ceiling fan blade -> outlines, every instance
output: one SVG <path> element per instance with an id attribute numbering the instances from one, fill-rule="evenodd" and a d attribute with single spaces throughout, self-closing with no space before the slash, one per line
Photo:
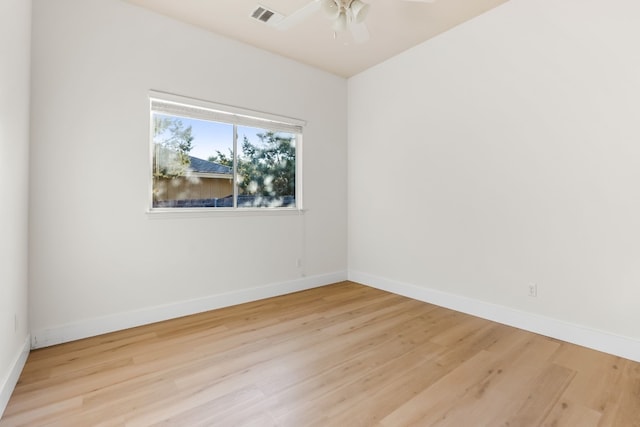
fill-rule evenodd
<path id="1" fill-rule="evenodd" d="M 348 26 L 356 43 L 363 43 L 369 40 L 370 36 L 367 26 L 363 23 L 352 23 Z"/>
<path id="2" fill-rule="evenodd" d="M 280 30 L 286 30 L 300 23 L 314 13 L 320 9 L 321 5 L 321 0 L 312 0 L 310 3 L 295 11 L 286 17 L 276 24 L 276 28 Z"/>

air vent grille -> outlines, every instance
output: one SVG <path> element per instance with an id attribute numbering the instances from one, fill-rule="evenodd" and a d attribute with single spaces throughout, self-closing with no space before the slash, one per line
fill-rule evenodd
<path id="1" fill-rule="evenodd" d="M 280 14 L 264 6 L 258 5 L 255 10 L 251 14 L 251 18 L 255 19 L 261 22 L 266 23 L 270 25 L 273 25 L 281 20 L 284 17 Z"/>
<path id="2" fill-rule="evenodd" d="M 263 22 L 267 22 L 274 14 L 274 12 L 259 6 L 253 13 L 252 16 L 255 19 L 259 20 Z"/>

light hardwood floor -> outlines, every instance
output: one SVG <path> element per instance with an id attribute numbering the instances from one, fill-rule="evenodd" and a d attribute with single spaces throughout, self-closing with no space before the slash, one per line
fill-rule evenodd
<path id="1" fill-rule="evenodd" d="M 640 426 L 640 364 L 616 357 L 349 282 L 344 283 L 236 306 L 33 351 L 1 421 L 0 426 L 30 425 L 89 426 L 127 425 L 226 426 L 394 426 L 574 426 Z"/>

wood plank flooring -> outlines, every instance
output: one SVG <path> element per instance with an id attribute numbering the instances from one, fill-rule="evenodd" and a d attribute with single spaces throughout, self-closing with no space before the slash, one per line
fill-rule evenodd
<path id="1" fill-rule="evenodd" d="M 390 426 L 513 426 L 640 427 L 640 364 L 350 282 L 343 283 L 218 310 L 33 351 L 1 421 L 0 426 L 251 426 Z"/>

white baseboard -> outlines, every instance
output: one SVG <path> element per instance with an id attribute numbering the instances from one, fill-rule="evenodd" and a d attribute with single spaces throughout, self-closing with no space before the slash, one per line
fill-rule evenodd
<path id="1" fill-rule="evenodd" d="M 318 287 L 346 280 L 347 276 L 346 270 L 327 274 L 308 277 L 251 288 L 158 306 L 89 319 L 39 330 L 32 330 L 32 336 L 31 347 L 35 349 L 138 326 L 216 309 Z"/>
<path id="2" fill-rule="evenodd" d="M 31 339 L 28 334 L 23 345 L 16 357 L 7 376 L 4 378 L 0 384 L 0 419 L 4 412 L 26 362 L 30 349 L 30 343 Z"/>
<path id="3" fill-rule="evenodd" d="M 548 317 L 466 297 L 424 287 L 397 281 L 356 271 L 350 270 L 348 274 L 349 280 L 407 297 L 458 311 L 493 321 L 561 340 L 618 356 L 640 362 L 640 341 Z"/>

